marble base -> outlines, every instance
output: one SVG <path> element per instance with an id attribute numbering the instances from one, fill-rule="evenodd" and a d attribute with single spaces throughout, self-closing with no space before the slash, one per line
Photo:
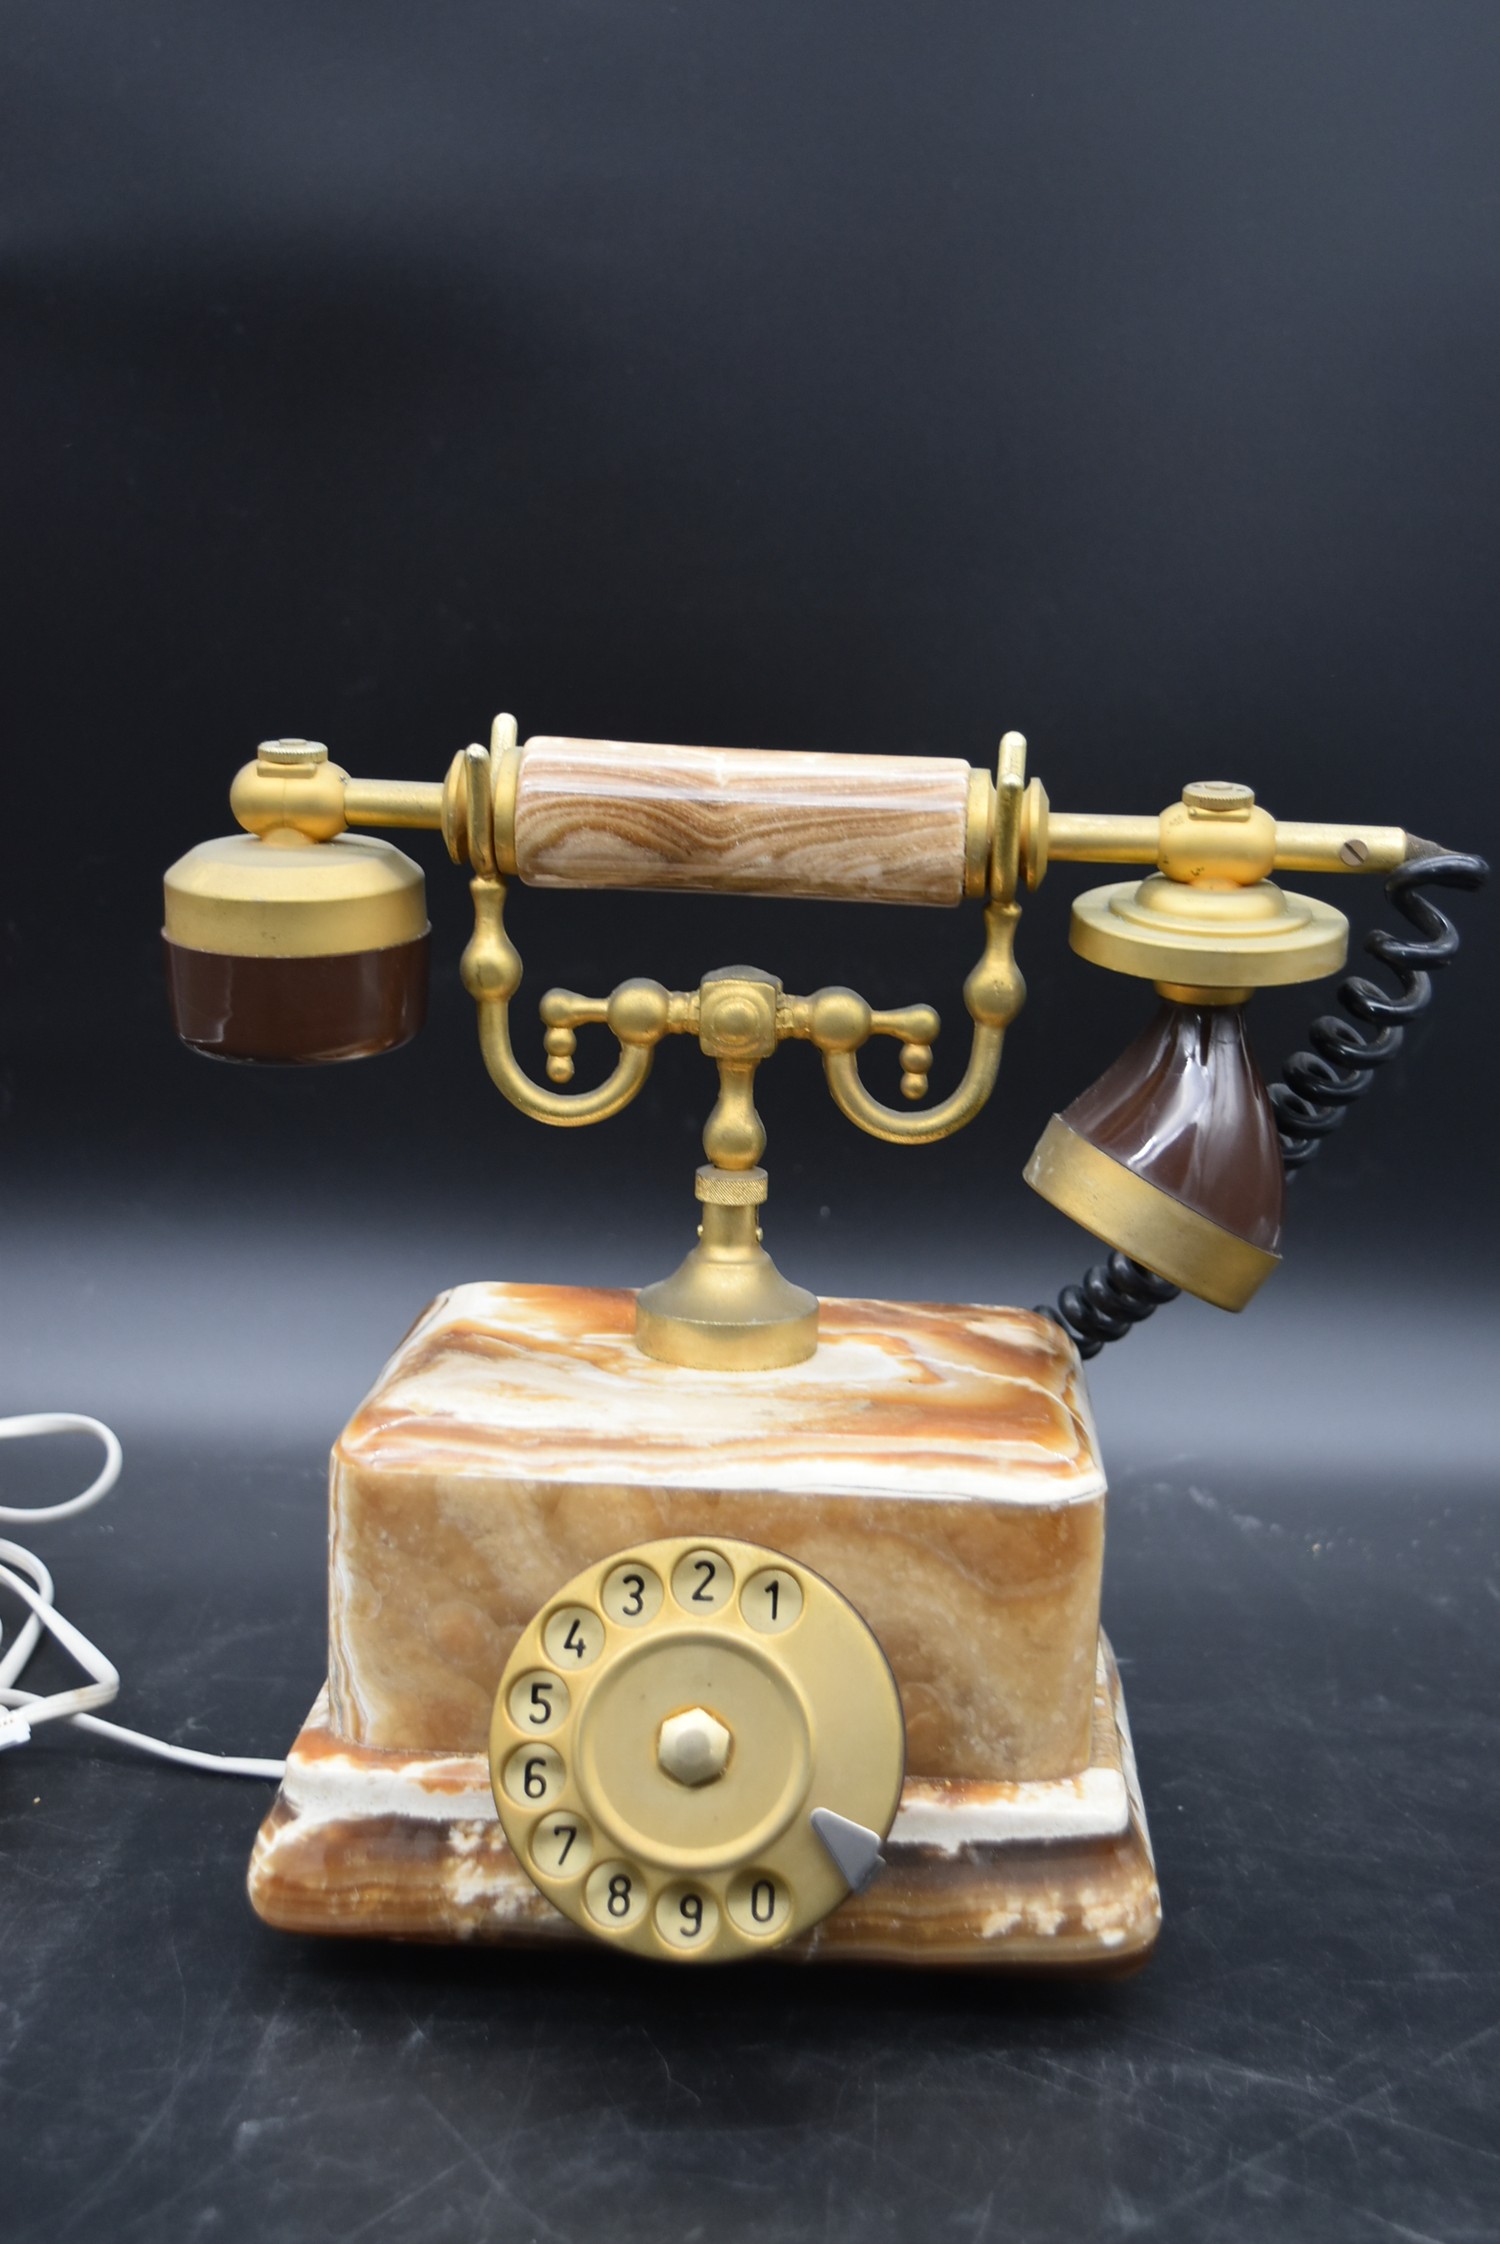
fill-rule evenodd
<path id="1" fill-rule="evenodd" d="M 789 1959 L 963 1966 L 1129 1968 L 1145 1960 L 1160 1927 L 1160 1900 L 1118 1676 L 1106 1639 L 1100 1635 L 1087 1766 L 1071 1777 L 1027 1781 L 909 1778 L 886 1849 L 886 1868 L 802 1939 L 775 1953 Z M 249 1872 L 250 1899 L 265 1922 L 295 1932 L 576 1948 L 594 1945 L 538 1893 L 512 1856 L 495 1815 L 484 1755 L 401 1751 L 351 1743 L 334 1732 L 325 1690 L 293 1747 L 282 1787 L 257 1840 Z"/>
<path id="2" fill-rule="evenodd" d="M 881 1643 L 902 1695 L 909 1770 L 925 1779 L 1048 1780 L 1082 1770 L 1089 1751 L 1106 1494 L 1081 1367 L 1071 1341 L 1044 1317 L 992 1306 L 823 1299 L 818 1350 L 808 1362 L 766 1373 L 688 1370 L 650 1360 L 634 1346 L 635 1295 L 623 1290 L 471 1283 L 441 1295 L 406 1337 L 335 1444 L 330 1473 L 330 1701 L 333 1731 L 353 1744 L 428 1757 L 484 1753 L 497 1680 L 525 1626 L 561 1583 L 612 1552 L 677 1533 L 761 1543 L 818 1572 L 852 1602 Z"/>

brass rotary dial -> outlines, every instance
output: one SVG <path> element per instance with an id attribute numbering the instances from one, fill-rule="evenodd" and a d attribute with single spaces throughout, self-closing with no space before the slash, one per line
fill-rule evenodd
<path id="1" fill-rule="evenodd" d="M 491 1727 L 490 1764 L 497 1809 L 511 1849 L 541 1891 L 581 1928 L 611 1943 L 663 1959 L 720 1962 L 770 1949 L 814 1925 L 874 1871 L 900 1797 L 905 1733 L 897 1687 L 876 1638 L 850 1603 L 810 1568 L 757 1545 L 718 1537 L 676 1538 L 635 1546 L 591 1566 L 562 1588 L 525 1629 L 500 1681 Z"/>

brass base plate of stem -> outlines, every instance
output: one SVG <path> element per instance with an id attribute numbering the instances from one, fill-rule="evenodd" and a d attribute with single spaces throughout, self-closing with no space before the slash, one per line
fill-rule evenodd
<path id="1" fill-rule="evenodd" d="M 803 1362 L 816 1351 L 818 1336 L 817 1296 L 785 1279 L 763 1246 L 756 1212 L 768 1194 L 766 1170 L 722 1171 L 707 1163 L 697 1171 L 696 1192 L 703 1209 L 699 1241 L 672 1275 L 642 1290 L 638 1297 L 635 1337 L 641 1351 L 659 1361 L 701 1369 L 771 1370 Z"/>

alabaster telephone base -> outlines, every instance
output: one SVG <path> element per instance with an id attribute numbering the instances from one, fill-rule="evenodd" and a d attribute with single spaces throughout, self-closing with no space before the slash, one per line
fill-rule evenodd
<path id="1" fill-rule="evenodd" d="M 791 1960 L 971 1966 L 1126 1969 L 1145 1960 L 1160 1927 L 1160 1902 L 1118 1675 L 1101 1635 L 1088 1768 L 1072 1778 L 1011 1783 L 907 1780 L 881 1874 L 802 1938 L 770 1953 Z M 495 1813 L 486 1758 L 478 1754 L 416 1754 L 354 1746 L 332 1731 L 326 1690 L 292 1748 L 284 1783 L 257 1840 L 248 1876 L 252 1905 L 269 1924 L 292 1932 L 447 1941 L 481 1941 L 544 1949 L 588 1949 L 595 1946 L 537 1891 L 510 1851 Z"/>
<path id="2" fill-rule="evenodd" d="M 251 1900 L 268 1922 L 300 1931 L 554 1944 L 587 1940 L 535 1888 L 509 1850 L 492 1799 L 486 1746 L 497 1682 L 524 1629 L 566 1582 L 610 1556 L 675 1536 L 760 1544 L 821 1576 L 851 1602 L 879 1642 L 902 1700 L 907 1773 L 883 1871 L 786 1952 L 857 1960 L 1042 1965 L 1124 1964 L 1145 1955 L 1160 1920 L 1156 1885 L 1114 1667 L 1098 1629 L 1105 1493 L 1079 1361 L 1068 1337 L 1033 1313 L 973 1305 L 824 1300 L 816 1356 L 776 1372 L 711 1372 L 653 1361 L 633 1345 L 634 1295 L 577 1288 L 472 1284 L 442 1296 L 415 1325 L 334 1447 L 331 1470 L 329 1684 L 297 1742 L 250 1867 Z M 768 1640 L 795 1675 L 797 1632 Z"/>

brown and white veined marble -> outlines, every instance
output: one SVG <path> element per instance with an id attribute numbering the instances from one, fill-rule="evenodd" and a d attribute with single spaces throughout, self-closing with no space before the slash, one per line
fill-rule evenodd
<path id="1" fill-rule="evenodd" d="M 823 1302 L 820 1349 L 807 1364 L 772 1372 L 716 1374 L 653 1363 L 633 1347 L 633 1294 L 576 1288 L 470 1285 L 440 1297 L 408 1336 L 333 1451 L 330 1581 L 330 1702 L 335 1731 L 352 1744 L 414 1754 L 483 1754 L 496 1682 L 523 1626 L 556 1589 L 588 1564 L 629 1545 L 675 1534 L 723 1535 L 763 1543 L 816 1569 L 851 1599 L 880 1640 L 902 1693 L 911 1777 L 994 1783 L 1072 1778 L 1088 1764 L 1105 1497 L 1082 1377 L 1071 1342 L 1047 1321 L 1024 1311 L 855 1301 Z"/>
<path id="2" fill-rule="evenodd" d="M 513 827 L 520 878 L 541 887 L 689 890 L 926 905 L 956 905 L 964 893 L 970 766 L 955 759 L 740 750 L 539 737 L 526 742 L 520 765 Z"/>
<path id="3" fill-rule="evenodd" d="M 1118 1679 L 1107 1645 L 1099 1638 L 1087 1766 L 1072 1778 L 1026 1783 L 940 1782 L 909 1777 L 875 1882 L 775 1956 L 786 1959 L 968 1966 L 1126 1969 L 1145 1959 L 1160 1928 L 1159 1894 Z M 589 1940 L 535 1888 L 511 1853 L 494 1810 L 483 1755 L 426 1756 L 352 1745 L 333 1730 L 326 1695 L 314 1709 L 289 1758 L 286 1779 L 259 1836 L 248 1876 L 251 1900 L 266 1922 L 292 1931 L 579 1948 Z"/>

